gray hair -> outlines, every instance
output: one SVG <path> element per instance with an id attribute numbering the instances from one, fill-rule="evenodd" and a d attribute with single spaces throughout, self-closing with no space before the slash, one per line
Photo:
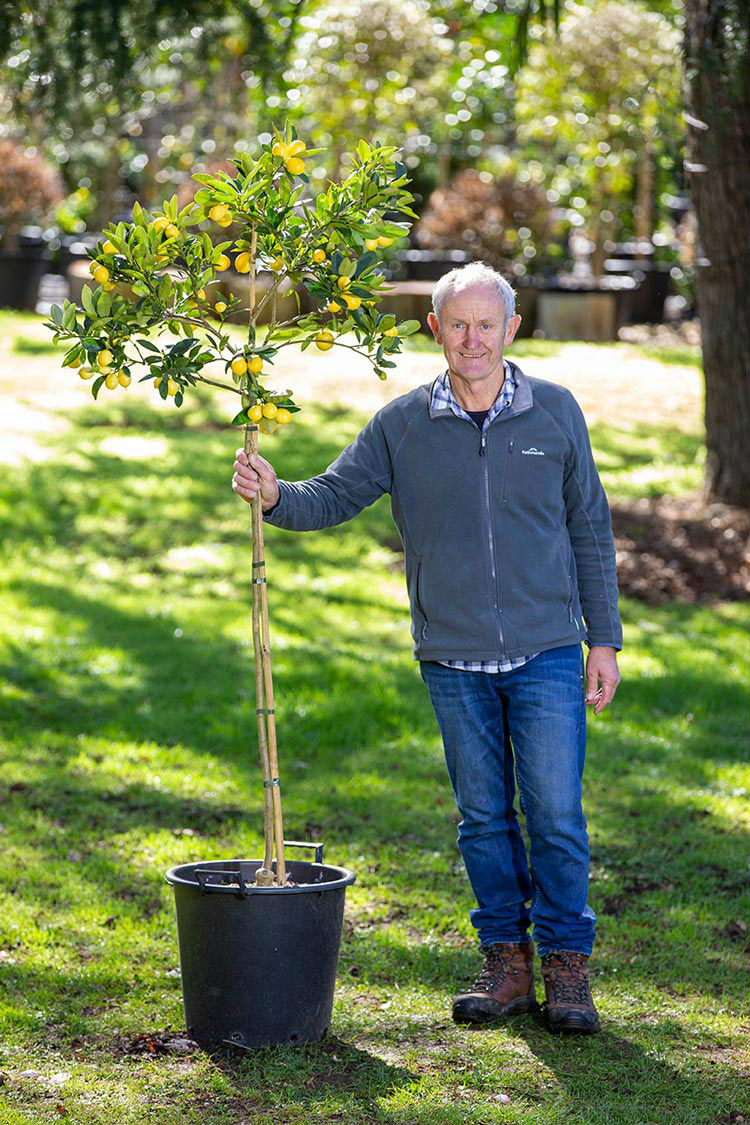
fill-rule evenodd
<path id="1" fill-rule="evenodd" d="M 451 270 L 440 278 L 433 289 L 432 298 L 433 311 L 439 322 L 441 308 L 448 297 L 470 287 L 480 285 L 492 286 L 497 292 L 504 306 L 506 324 L 508 319 L 515 315 L 515 292 L 505 278 L 486 264 L 479 262 L 473 262 L 465 266 Z"/>

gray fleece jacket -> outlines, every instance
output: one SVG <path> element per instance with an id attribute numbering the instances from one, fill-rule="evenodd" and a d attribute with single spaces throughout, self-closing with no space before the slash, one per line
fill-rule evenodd
<path id="1" fill-rule="evenodd" d="M 382 495 L 390 493 L 393 518 L 403 544 L 416 660 L 489 660 L 526 655 L 586 640 L 589 645 L 622 646 L 622 632 L 617 607 L 615 554 L 607 501 L 593 460 L 587 429 L 579 406 L 566 388 L 526 376 L 513 364 L 517 385 L 511 410 L 501 412 L 481 434 L 475 425 L 445 408 L 431 410 L 431 384 L 421 386 L 384 406 L 323 474 L 302 482 L 279 481 L 280 503 L 265 517 L 271 524 L 293 531 L 315 530 L 346 522 Z"/>

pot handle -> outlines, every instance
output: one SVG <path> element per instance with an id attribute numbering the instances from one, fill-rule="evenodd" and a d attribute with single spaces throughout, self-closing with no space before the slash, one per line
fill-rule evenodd
<path id="1" fill-rule="evenodd" d="M 284 844 L 285 848 L 289 847 L 314 849 L 315 855 L 315 863 L 322 864 L 323 860 L 323 842 L 286 841 L 285 839 Z"/>

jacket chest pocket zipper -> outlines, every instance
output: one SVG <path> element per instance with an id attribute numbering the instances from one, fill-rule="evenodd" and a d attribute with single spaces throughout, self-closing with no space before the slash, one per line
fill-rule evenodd
<path id="1" fill-rule="evenodd" d="M 504 502 L 508 500 L 509 496 L 512 458 L 514 446 L 514 439 L 508 442 L 503 478 L 502 491 L 501 498 Z"/>

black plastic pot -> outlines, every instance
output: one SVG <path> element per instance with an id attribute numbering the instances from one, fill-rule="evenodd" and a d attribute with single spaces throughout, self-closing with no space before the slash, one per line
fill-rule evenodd
<path id="1" fill-rule="evenodd" d="M 49 268 L 49 255 L 44 247 L 23 249 L 15 253 L 0 252 L 0 307 L 34 311 L 37 303 L 41 279 Z"/>
<path id="2" fill-rule="evenodd" d="M 344 868 L 322 864 L 322 845 L 296 845 L 316 847 L 316 862 L 287 861 L 287 872 L 294 885 L 285 887 L 257 887 L 253 881 L 261 860 L 212 861 L 175 866 L 165 875 L 175 894 L 184 1007 L 188 1034 L 203 1046 L 229 1045 L 250 1048 L 283 1043 L 300 1044 L 322 1040 L 329 1031 L 346 889 L 356 876 Z"/>

